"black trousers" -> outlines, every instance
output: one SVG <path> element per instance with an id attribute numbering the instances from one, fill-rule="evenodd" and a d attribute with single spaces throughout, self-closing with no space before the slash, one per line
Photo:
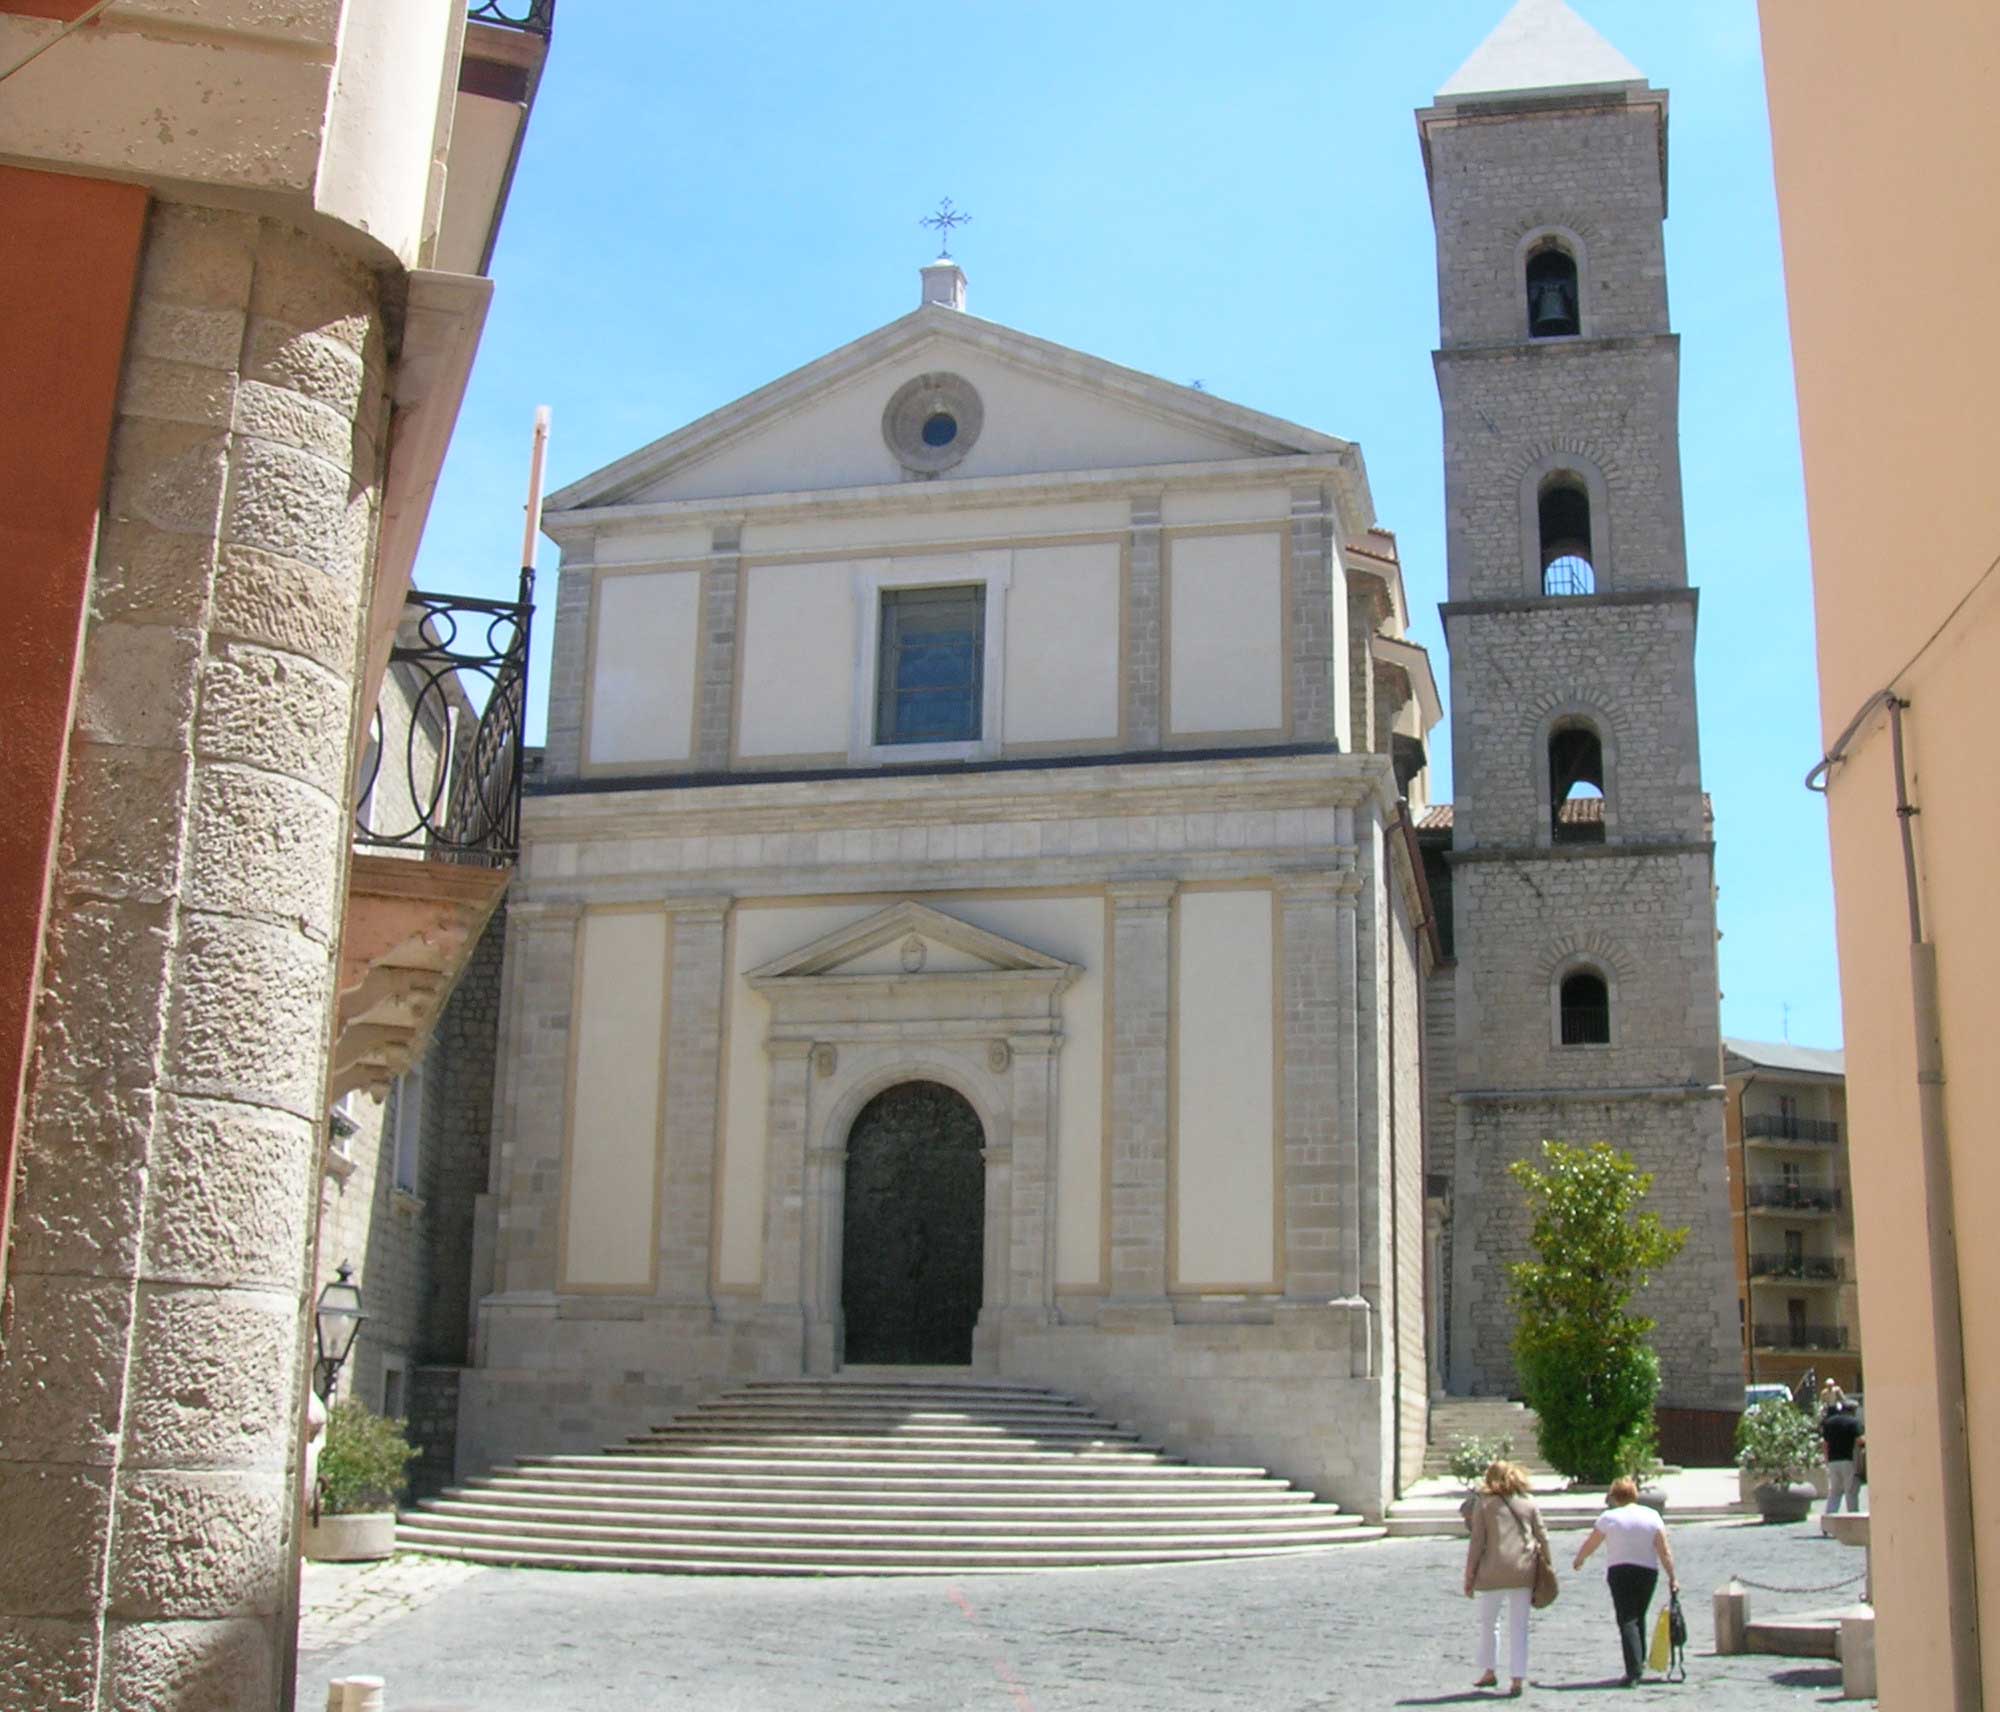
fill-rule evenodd
<path id="1" fill-rule="evenodd" d="M 1637 1565 L 1614 1565 L 1607 1569 L 1607 1580 L 1619 1629 L 1626 1678 L 1638 1678 L 1644 1670 L 1647 1650 L 1646 1615 L 1658 1581 L 1658 1569 Z"/>

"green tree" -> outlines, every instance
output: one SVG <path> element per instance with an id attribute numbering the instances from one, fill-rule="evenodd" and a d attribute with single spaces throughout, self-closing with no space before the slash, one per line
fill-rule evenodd
<path id="1" fill-rule="evenodd" d="M 1653 1455 L 1660 1363 L 1648 1341 L 1656 1322 L 1628 1311 L 1634 1294 L 1683 1249 L 1689 1232 L 1663 1226 L 1655 1213 L 1637 1211 L 1653 1180 L 1628 1157 L 1602 1142 L 1580 1145 L 1544 1140 L 1541 1162 L 1517 1161 L 1509 1169 L 1526 1194 L 1534 1220 L 1529 1241 L 1534 1257 L 1511 1266 L 1511 1294 L 1517 1317 L 1513 1348 L 1526 1400 L 1540 1421 L 1540 1452 L 1553 1467 L 1576 1480 L 1597 1483 L 1640 1471 Z"/>

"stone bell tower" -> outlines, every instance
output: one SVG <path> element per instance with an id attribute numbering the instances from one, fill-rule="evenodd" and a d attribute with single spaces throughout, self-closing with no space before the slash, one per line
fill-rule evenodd
<path id="1" fill-rule="evenodd" d="M 1449 588 L 1443 612 L 1450 653 L 1455 794 L 1449 855 L 1456 964 L 1433 1008 L 1450 1008 L 1455 1049 L 1448 1133 L 1434 1136 L 1433 1167 L 1448 1174 L 1448 1390 L 1502 1394 L 1513 1386 L 1506 1265 L 1525 1254 L 1526 1208 L 1506 1168 L 1547 1139 L 1610 1141 L 1655 1174 L 1651 1208 L 1692 1230 L 1686 1250 L 1641 1299 L 1659 1325 L 1664 1407 L 1741 1407 L 1743 1366 L 1734 1302 L 1720 1079 L 1712 833 L 1701 785 L 1694 679 L 1697 598 L 1687 576 L 1677 435 L 1678 342 L 1669 325 L 1664 260 L 1668 99 L 1561 0 L 1521 0 L 1418 118 L 1436 228 Z"/>

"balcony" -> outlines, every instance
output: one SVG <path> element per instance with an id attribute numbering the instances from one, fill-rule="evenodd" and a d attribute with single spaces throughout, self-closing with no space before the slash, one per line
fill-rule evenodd
<path id="1" fill-rule="evenodd" d="M 1841 1351 L 1848 1348 L 1847 1329 L 1842 1326 L 1758 1323 L 1753 1326 L 1753 1343 L 1759 1350 L 1816 1352 Z"/>
<path id="2" fill-rule="evenodd" d="M 468 9 L 468 21 L 521 30 L 545 38 L 551 35 L 556 0 L 471 0 Z"/>
<path id="3" fill-rule="evenodd" d="M 1782 1145 L 1837 1146 L 1841 1141 L 1840 1125 L 1835 1121 L 1801 1118 L 1791 1114 L 1746 1114 L 1743 1121 L 1743 1135 L 1746 1140 Z"/>
<path id="4" fill-rule="evenodd" d="M 1845 1280 L 1845 1262 L 1838 1257 L 1802 1256 L 1785 1253 L 1751 1253 L 1748 1262 L 1749 1277 L 1756 1282 L 1782 1282 L 1808 1284 L 1836 1284 Z"/>
<path id="5" fill-rule="evenodd" d="M 556 0 L 471 0 L 446 168 L 445 193 L 434 267 L 465 274 L 487 274 L 552 37 Z"/>
<path id="6" fill-rule="evenodd" d="M 504 892 L 518 856 L 532 578 L 525 572 L 514 603 L 411 592 L 390 657 L 359 778 L 342 945 L 331 1098 L 359 1089 L 381 1093 L 414 1062 Z"/>
<path id="7" fill-rule="evenodd" d="M 1835 1213 L 1842 1207 L 1842 1192 L 1835 1186 L 1779 1181 L 1749 1182 L 1746 1186 L 1746 1204 L 1751 1211 L 1775 1212 L 1793 1215 L 1821 1215 Z"/>

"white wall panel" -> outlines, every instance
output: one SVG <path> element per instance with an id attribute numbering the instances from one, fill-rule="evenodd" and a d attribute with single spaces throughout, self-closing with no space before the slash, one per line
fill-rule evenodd
<path id="1" fill-rule="evenodd" d="M 1119 725 L 1120 548 L 1113 543 L 1015 550 L 1008 604 L 1004 733 L 1007 744 L 1117 738 Z"/>
<path id="2" fill-rule="evenodd" d="M 1273 532 L 1171 538 L 1169 549 L 1170 581 L 1170 730 L 1174 736 L 1275 730 L 1282 725 L 1284 681 L 1281 538 Z"/>
<path id="3" fill-rule="evenodd" d="M 684 761 L 691 755 L 692 715 L 699 629 L 700 572 L 684 571 L 600 576 L 596 587 L 595 646 L 585 758 L 592 766 Z"/>
<path id="4" fill-rule="evenodd" d="M 852 565 L 836 561 L 809 564 L 749 566 L 744 575 L 740 753 L 747 757 L 845 753 L 848 749 L 855 646 Z"/>

